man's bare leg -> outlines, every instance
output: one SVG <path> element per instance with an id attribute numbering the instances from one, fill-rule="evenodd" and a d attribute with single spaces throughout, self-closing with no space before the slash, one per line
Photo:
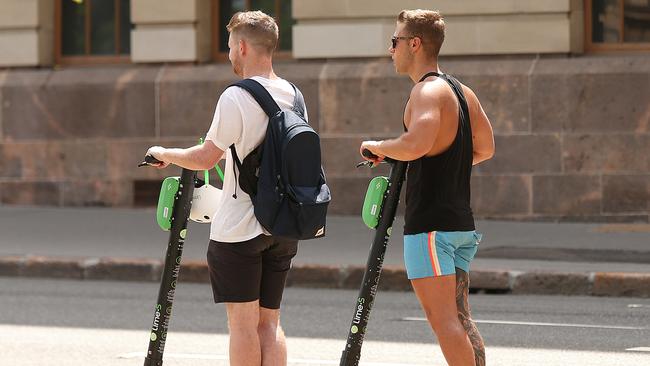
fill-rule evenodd
<path id="1" fill-rule="evenodd" d="M 456 268 L 456 300 L 458 312 L 458 318 L 465 329 L 472 345 L 474 352 L 475 362 L 476 366 L 485 366 L 485 351 L 484 342 L 475 324 L 471 318 L 471 313 L 468 300 L 469 286 L 469 274 L 458 268 Z"/>
<path id="2" fill-rule="evenodd" d="M 444 356 L 450 366 L 474 366 L 474 352 L 467 334 L 459 319 L 455 297 L 456 282 L 455 275 L 447 275 L 449 276 L 431 277 L 410 280 L 430 324 L 437 337 Z"/>
<path id="3" fill-rule="evenodd" d="M 258 331 L 261 349 L 262 366 L 275 366 L 287 364 L 287 352 L 285 335 L 280 325 L 280 309 L 268 309 L 260 306 L 260 317 Z"/>
<path id="4" fill-rule="evenodd" d="M 230 334 L 229 355 L 231 366 L 240 366 L 261 365 L 261 350 L 258 329 L 260 318 L 260 313 L 259 300 L 242 303 L 226 303 L 229 330 Z"/>

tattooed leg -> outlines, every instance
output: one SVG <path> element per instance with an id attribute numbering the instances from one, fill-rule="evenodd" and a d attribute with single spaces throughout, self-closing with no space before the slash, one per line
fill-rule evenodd
<path id="1" fill-rule="evenodd" d="M 459 319 L 467 333 L 473 348 L 474 349 L 475 361 L 476 366 L 485 366 L 485 350 L 483 340 L 475 324 L 471 318 L 470 308 L 468 300 L 469 286 L 469 277 L 468 273 L 456 267 L 456 299 Z"/>

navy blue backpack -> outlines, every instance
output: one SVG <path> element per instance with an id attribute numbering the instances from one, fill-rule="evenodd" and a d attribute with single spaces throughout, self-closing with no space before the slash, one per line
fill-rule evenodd
<path id="1" fill-rule="evenodd" d="M 241 161 L 236 152 L 234 144 L 230 146 L 234 160 L 240 173 L 239 178 L 239 185 L 242 190 L 250 195 L 257 220 L 273 236 L 302 240 L 324 237 L 325 232 L 327 207 L 331 199 L 330 192 L 321 163 L 320 137 L 305 120 L 305 107 L 303 95 L 292 83 L 296 95 L 292 109 L 283 111 L 264 87 L 253 79 L 245 79 L 231 85 L 243 88 L 250 93 L 269 117 L 266 135 L 262 143 Z"/>

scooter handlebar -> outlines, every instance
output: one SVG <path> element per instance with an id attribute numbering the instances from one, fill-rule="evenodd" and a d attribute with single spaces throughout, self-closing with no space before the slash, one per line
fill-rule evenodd
<path id="1" fill-rule="evenodd" d="M 156 165 L 164 163 L 151 155 L 147 155 L 144 157 L 144 161 L 138 164 L 138 167 L 147 166 L 151 166 Z"/>
<path id="2" fill-rule="evenodd" d="M 374 159 L 379 158 L 369 150 L 368 149 L 364 149 L 362 152 L 362 154 L 364 157 Z M 388 163 L 394 163 L 397 161 L 393 159 L 388 157 L 384 157 L 383 161 L 387 162 Z"/>

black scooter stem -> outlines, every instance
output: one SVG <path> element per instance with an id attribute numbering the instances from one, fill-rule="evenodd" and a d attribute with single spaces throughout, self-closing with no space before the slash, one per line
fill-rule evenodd
<path id="1" fill-rule="evenodd" d="M 182 253 L 190 211 L 196 172 L 191 170 L 183 169 L 181 174 L 179 190 L 176 197 L 172 214 L 172 221 L 164 265 L 157 302 L 154 312 L 154 317 L 150 335 L 150 340 L 147 354 L 143 366 L 163 366 L 163 354 L 166 341 L 166 337 L 171 318 L 172 306 L 179 273 Z"/>
<path id="2" fill-rule="evenodd" d="M 384 201 L 374 240 L 369 253 L 366 270 L 361 285 L 349 331 L 347 342 L 340 361 L 340 366 L 357 366 L 359 362 L 361 349 L 370 314 L 377 290 L 385 254 L 397 208 L 408 162 L 390 160 L 391 168 L 389 179 L 389 185 L 384 197 Z"/>

